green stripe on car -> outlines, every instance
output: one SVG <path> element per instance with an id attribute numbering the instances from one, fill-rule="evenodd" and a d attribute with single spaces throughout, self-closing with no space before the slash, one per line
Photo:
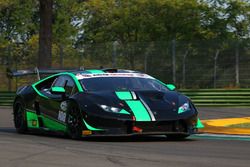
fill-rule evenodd
<path id="1" fill-rule="evenodd" d="M 62 131 L 66 131 L 66 125 L 63 125 L 65 124 L 59 122 L 53 118 L 48 117 L 50 116 L 41 115 L 37 115 L 35 112 L 35 111 L 26 110 L 27 122 L 28 129 L 29 128 L 40 128 L 39 125 L 38 117 L 39 118 L 41 118 L 43 123 L 43 126 L 49 129 L 49 130 Z"/>
<path id="2" fill-rule="evenodd" d="M 30 112 L 26 110 L 26 112 L 27 124 L 28 128 L 39 128 L 39 125 L 37 113 L 36 115 L 34 112 Z"/>
<path id="3" fill-rule="evenodd" d="M 64 131 L 64 133 L 67 129 L 66 125 L 63 124 L 56 121 L 54 118 L 50 118 L 49 116 L 41 115 L 42 116 L 38 116 L 42 118 L 44 126 L 50 130 L 60 131 Z"/>
<path id="4" fill-rule="evenodd" d="M 141 102 L 142 101 L 137 100 L 131 101 L 130 100 L 126 101 L 126 102 L 134 114 L 134 115 L 136 119 L 136 121 L 151 121 L 151 118 L 148 112 L 144 106 Z"/>
<path id="5" fill-rule="evenodd" d="M 85 70 L 91 73 L 92 74 L 101 74 L 106 73 L 104 71 L 100 70 Z"/>
<path id="6" fill-rule="evenodd" d="M 100 131 L 104 129 L 101 129 L 95 128 L 91 126 L 83 119 L 83 121 L 87 129 L 93 131 Z"/>
<path id="7" fill-rule="evenodd" d="M 126 91 L 117 91 L 115 92 L 117 96 L 120 100 L 132 100 L 133 98 L 130 92 Z"/>

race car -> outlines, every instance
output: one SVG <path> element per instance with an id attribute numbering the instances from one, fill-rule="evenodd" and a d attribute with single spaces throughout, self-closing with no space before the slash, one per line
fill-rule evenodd
<path id="1" fill-rule="evenodd" d="M 176 91 L 174 85 L 164 83 L 147 74 L 135 71 L 118 69 L 95 69 L 91 70 L 82 70 L 67 72 L 62 72 L 48 76 L 30 85 L 22 87 L 17 90 L 15 99 L 13 105 L 14 125 L 18 133 L 39 132 L 52 132 L 70 136 L 73 139 L 78 139 L 82 137 L 91 136 L 156 135 L 165 135 L 169 138 L 182 139 L 197 132 L 197 128 L 202 128 L 203 126 L 199 119 L 197 110 L 189 98 Z"/>

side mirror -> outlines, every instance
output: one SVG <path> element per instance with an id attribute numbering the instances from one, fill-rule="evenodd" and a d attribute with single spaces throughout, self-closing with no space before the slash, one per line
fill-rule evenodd
<path id="1" fill-rule="evenodd" d="M 62 87 L 52 87 L 51 91 L 52 93 L 61 94 L 65 94 L 65 89 Z"/>
<path id="2" fill-rule="evenodd" d="M 171 84 L 168 84 L 166 85 L 168 89 L 172 91 L 176 90 L 176 89 L 175 85 Z"/>

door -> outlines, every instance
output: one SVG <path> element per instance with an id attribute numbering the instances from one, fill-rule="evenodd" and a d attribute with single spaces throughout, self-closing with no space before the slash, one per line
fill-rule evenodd
<path id="1" fill-rule="evenodd" d="M 75 84 L 73 80 L 70 76 L 66 75 L 61 75 L 55 79 L 50 88 L 41 92 L 43 95 L 47 97 L 48 98 L 40 97 L 39 98 L 39 102 L 40 114 L 42 118 L 42 123 L 43 127 L 50 129 L 48 130 L 61 131 L 65 131 L 66 127 L 65 121 L 66 121 L 67 100 L 68 98 L 72 93 L 75 89 Z M 52 87 L 61 87 L 65 89 L 65 93 L 61 93 L 55 92 L 52 91 Z"/>

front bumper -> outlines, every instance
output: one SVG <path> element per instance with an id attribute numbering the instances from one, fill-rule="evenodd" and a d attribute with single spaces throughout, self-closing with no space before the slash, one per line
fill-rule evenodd
<path id="1" fill-rule="evenodd" d="M 172 121 L 163 121 L 145 122 L 127 121 L 122 124 L 122 126 L 115 128 L 106 128 L 97 131 L 83 130 L 83 136 L 123 136 L 144 135 L 161 135 L 174 134 L 189 135 L 197 133 L 197 129 L 194 125 L 189 123 L 189 121 L 185 120 L 176 120 Z"/>

